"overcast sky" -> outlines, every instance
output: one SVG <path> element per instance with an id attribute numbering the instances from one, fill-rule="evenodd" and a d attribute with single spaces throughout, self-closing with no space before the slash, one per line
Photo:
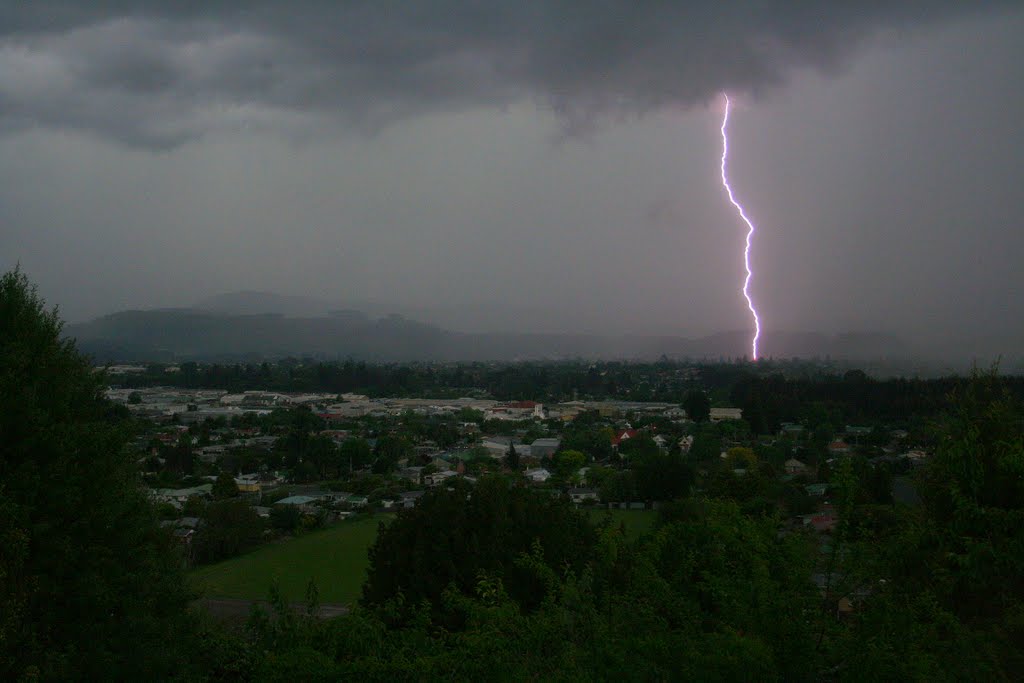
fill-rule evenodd
<path id="1" fill-rule="evenodd" d="M 126 308 L 185 306 L 222 291 L 265 290 L 422 314 L 429 321 L 463 329 L 669 333 L 690 336 L 751 327 L 741 293 L 744 228 L 723 194 L 719 174 L 723 90 L 735 99 L 730 126 L 730 173 L 734 188 L 756 224 L 751 290 L 767 330 L 887 331 L 923 348 L 951 351 L 1000 339 L 1017 355 L 1024 341 L 1024 162 L 1024 13 L 1017 2 L 896 1 L 859 3 L 570 1 L 489 3 L 421 2 L 0 2 L 0 268 L 20 265 L 71 321 Z"/>

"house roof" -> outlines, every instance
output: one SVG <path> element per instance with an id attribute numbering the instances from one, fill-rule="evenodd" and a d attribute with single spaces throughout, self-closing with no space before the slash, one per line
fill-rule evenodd
<path id="1" fill-rule="evenodd" d="M 318 500 L 316 497 L 300 495 L 290 496 L 276 502 L 275 504 L 286 505 L 305 505 L 316 502 Z"/>
<path id="2" fill-rule="evenodd" d="M 531 409 L 535 408 L 538 404 L 534 401 L 520 401 L 516 402 L 508 403 L 508 407 L 512 408 L 521 409 Z"/>
<path id="3" fill-rule="evenodd" d="M 612 439 L 612 445 L 619 445 L 622 440 L 636 437 L 641 433 L 637 430 L 633 429 L 627 429 L 616 433 Z"/>

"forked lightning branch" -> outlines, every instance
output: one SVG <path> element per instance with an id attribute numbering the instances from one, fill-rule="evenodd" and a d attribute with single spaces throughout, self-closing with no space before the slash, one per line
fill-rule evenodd
<path id="1" fill-rule="evenodd" d="M 754 333 L 751 344 L 753 361 L 758 359 L 758 344 L 761 331 L 759 314 L 756 309 L 750 293 L 750 284 L 752 277 L 752 272 L 750 262 L 750 252 L 755 229 L 753 222 L 748 218 L 742 205 L 736 200 L 727 176 L 728 136 L 727 131 L 731 103 L 727 94 L 723 94 L 725 99 L 725 108 L 721 131 L 723 146 L 721 162 L 721 170 L 722 182 L 731 203 L 736 209 L 748 228 L 746 236 L 744 252 L 744 263 L 746 274 L 742 288 L 742 292 L 752 317 L 754 325 Z"/>

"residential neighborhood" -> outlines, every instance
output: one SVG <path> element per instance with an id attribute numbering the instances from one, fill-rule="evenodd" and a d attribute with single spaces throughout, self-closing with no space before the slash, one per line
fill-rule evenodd
<path id="1" fill-rule="evenodd" d="M 692 420 L 679 404 L 634 401 L 580 400 L 547 404 L 533 400 L 502 401 L 475 397 L 437 398 L 372 397 L 352 393 L 196 390 L 160 386 L 129 388 L 112 385 L 106 397 L 125 406 L 146 427 L 134 441 L 151 495 L 192 563 L 227 557 L 232 551 L 204 549 L 204 512 L 226 500 L 248 507 L 259 531 L 234 550 L 371 514 L 391 514 L 413 508 L 431 490 L 474 485 L 480 476 L 497 476 L 567 499 L 573 506 L 595 510 L 651 510 L 689 491 L 770 502 L 780 514 L 780 533 L 809 533 L 828 538 L 838 523 L 830 482 L 843 461 L 857 454 L 879 501 L 915 498 L 908 474 L 928 460 L 927 449 L 913 447 L 908 430 L 892 429 L 885 434 L 865 425 L 848 425 L 828 434 L 815 424 L 782 423 L 774 435 L 752 434 L 740 408 L 711 407 L 702 421 Z"/>

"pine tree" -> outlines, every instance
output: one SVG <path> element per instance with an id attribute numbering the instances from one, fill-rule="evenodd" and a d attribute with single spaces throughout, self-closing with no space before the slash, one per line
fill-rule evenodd
<path id="1" fill-rule="evenodd" d="M 505 460 L 505 464 L 511 471 L 518 471 L 520 468 L 520 462 L 518 453 L 514 447 L 514 443 L 510 440 L 508 451 Z"/>
<path id="2" fill-rule="evenodd" d="M 0 276 L 0 679 L 164 679 L 180 669 L 179 654 L 185 638 L 187 594 L 181 571 L 181 558 L 168 533 L 158 527 L 155 512 L 138 483 L 133 461 L 125 447 L 127 411 L 119 411 L 102 397 L 103 379 L 69 341 L 61 338 L 62 325 L 55 310 L 49 312 L 24 274 L 16 270 Z"/>

